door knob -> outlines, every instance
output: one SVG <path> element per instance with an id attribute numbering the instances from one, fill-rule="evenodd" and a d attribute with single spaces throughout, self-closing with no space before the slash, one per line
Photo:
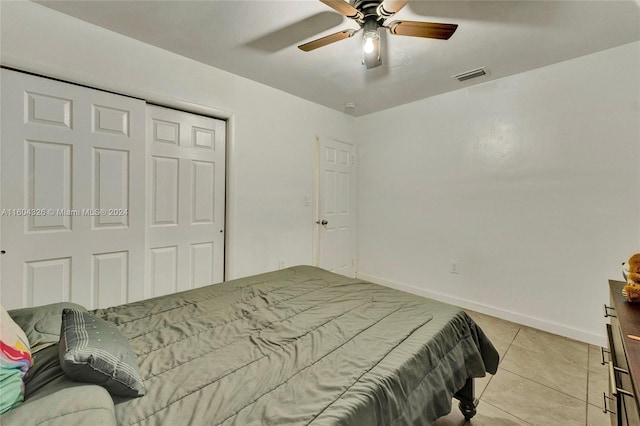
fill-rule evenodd
<path id="1" fill-rule="evenodd" d="M 328 223 L 328 221 L 326 220 L 319 220 L 315 222 L 318 224 L 323 225 L 327 225 Z"/>

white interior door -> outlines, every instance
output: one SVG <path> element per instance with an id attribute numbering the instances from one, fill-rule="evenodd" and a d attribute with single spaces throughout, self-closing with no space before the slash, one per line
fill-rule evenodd
<path id="1" fill-rule="evenodd" d="M 317 263 L 319 267 L 351 277 L 355 277 L 356 244 L 355 246 L 356 230 L 355 224 L 356 218 L 356 195 L 355 191 L 356 175 L 355 149 L 354 145 L 338 141 L 325 139 L 318 139 L 318 209 L 317 222 L 318 234 Z"/>
<path id="2" fill-rule="evenodd" d="M 223 281 L 224 277 L 225 187 L 225 144 L 226 130 L 224 121 L 171 109 L 148 105 L 147 110 L 148 147 L 147 178 L 147 226 L 148 296 L 157 296 Z"/>
<path id="3" fill-rule="evenodd" d="M 3 69 L 1 73 L 2 98 L 1 105 L 1 199 L 0 248 L 7 252 L 1 256 L 0 297 L 2 305 L 8 309 L 62 301 L 73 301 L 90 308 L 109 306 L 140 299 L 144 296 L 144 207 L 145 102 L 138 100 Z"/>

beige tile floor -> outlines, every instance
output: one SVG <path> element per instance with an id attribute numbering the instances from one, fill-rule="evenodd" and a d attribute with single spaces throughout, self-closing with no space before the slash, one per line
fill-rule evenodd
<path id="1" fill-rule="evenodd" d="M 468 310 L 469 315 L 476 321 L 493 342 L 501 357 L 500 365 L 497 374 L 476 380 L 476 396 L 480 401 L 476 416 L 469 422 L 465 422 L 455 400 L 450 414 L 436 421 L 433 426 L 458 426 L 462 425 L 485 426 L 535 425 L 546 426 L 610 426 L 610 417 L 602 412 L 603 394 L 607 388 L 607 370 L 600 362 L 600 348 Z"/>

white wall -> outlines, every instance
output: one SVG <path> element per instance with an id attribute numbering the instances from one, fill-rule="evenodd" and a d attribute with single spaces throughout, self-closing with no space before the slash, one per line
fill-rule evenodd
<path id="1" fill-rule="evenodd" d="M 603 344 L 602 304 L 608 301 L 607 278 L 621 279 L 620 263 L 640 248 L 640 43 L 635 43 L 409 104 L 358 119 L 359 157 L 359 276 L 437 298 L 585 341 Z M 449 273 L 451 259 L 460 262 L 460 274 Z"/>
<path id="2" fill-rule="evenodd" d="M 286 266 L 313 263 L 313 206 L 304 206 L 304 197 L 308 194 L 313 199 L 314 183 L 315 139 L 318 135 L 353 141 L 353 118 L 271 88 L 72 18 L 34 3 L 2 1 L 1 6 L 1 60 L 3 65 L 158 101 L 170 102 L 191 110 L 212 109 L 232 118 L 231 149 L 228 180 L 231 186 L 228 202 L 228 277 L 232 278 L 277 269 L 281 258 L 286 260 Z"/>

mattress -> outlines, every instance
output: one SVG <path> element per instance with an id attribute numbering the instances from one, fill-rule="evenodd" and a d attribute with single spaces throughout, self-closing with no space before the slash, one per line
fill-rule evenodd
<path id="1" fill-rule="evenodd" d="M 298 266 L 134 303 L 94 311 L 96 315 L 114 323 L 128 338 L 137 356 L 147 392 L 145 396 L 132 399 L 114 398 L 117 422 L 124 425 L 194 424 L 223 425 L 430 425 L 434 420 L 450 411 L 453 394 L 464 386 L 468 379 L 496 372 L 499 356 L 480 328 L 459 308 L 357 279 L 352 279 L 309 266 Z"/>

